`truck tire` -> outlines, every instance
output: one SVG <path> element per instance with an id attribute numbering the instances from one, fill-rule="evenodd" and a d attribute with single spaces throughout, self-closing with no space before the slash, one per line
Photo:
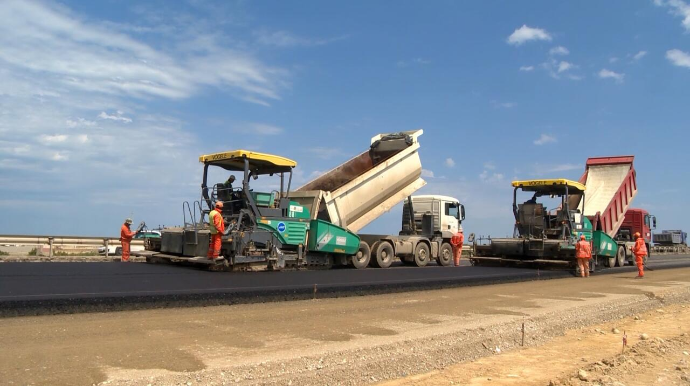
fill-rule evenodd
<path id="1" fill-rule="evenodd" d="M 393 248 L 391 244 L 385 241 L 380 242 L 376 243 L 375 254 L 375 258 L 371 259 L 374 266 L 380 268 L 388 268 L 392 264 L 394 257 L 394 252 Z"/>
<path id="2" fill-rule="evenodd" d="M 619 246 L 617 253 L 616 260 L 616 266 L 622 267 L 625 266 L 626 262 L 626 254 L 625 247 L 623 246 Z"/>
<path id="3" fill-rule="evenodd" d="M 453 261 L 453 251 L 452 246 L 448 243 L 444 242 L 441 246 L 439 252 L 439 256 L 437 260 L 439 265 L 444 266 L 451 266 Z"/>
<path id="4" fill-rule="evenodd" d="M 428 245 L 420 241 L 416 246 L 414 254 L 414 261 L 417 267 L 424 267 L 429 263 L 430 257 L 430 253 Z"/>
<path id="5" fill-rule="evenodd" d="M 610 268 L 614 268 L 616 265 L 617 258 L 615 256 L 613 257 L 605 258 L 606 263 L 606 267 Z"/>
<path id="6" fill-rule="evenodd" d="M 122 247 L 116 247 L 115 251 L 115 255 L 117 256 L 121 256 L 122 254 Z"/>
<path id="7" fill-rule="evenodd" d="M 371 256 L 371 252 L 368 244 L 362 241 L 359 243 L 359 248 L 355 255 L 352 256 L 352 263 L 355 268 L 360 269 L 366 268 L 368 266 Z"/>

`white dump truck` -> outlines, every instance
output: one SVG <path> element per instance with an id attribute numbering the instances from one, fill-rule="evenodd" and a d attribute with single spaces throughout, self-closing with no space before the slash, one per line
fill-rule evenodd
<path id="1" fill-rule="evenodd" d="M 423 129 L 392 134 L 380 134 L 371 139 L 370 149 L 349 160 L 290 193 L 290 199 L 309 209 L 312 218 L 327 221 L 356 233 L 370 248 L 369 254 L 363 253 L 350 261 L 358 269 L 368 266 L 387 268 L 397 258 L 405 263 L 426 266 L 432 259 L 445 266 L 452 263 L 452 249 L 449 242 L 452 235 L 456 233 L 465 215 L 464 207 L 457 199 L 445 196 L 426 195 L 409 197 L 427 183 L 421 177 L 422 167 L 418 151 L 420 146 L 417 138 L 423 134 Z M 357 233 L 364 227 L 406 199 L 402 217 L 402 228 L 397 235 L 370 235 Z M 342 259 L 341 264 L 349 263 L 348 259 Z"/>

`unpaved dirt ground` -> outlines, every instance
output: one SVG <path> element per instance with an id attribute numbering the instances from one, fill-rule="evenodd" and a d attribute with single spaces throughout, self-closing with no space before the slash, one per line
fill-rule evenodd
<path id="1" fill-rule="evenodd" d="M 494 355 L 471 362 L 454 365 L 441 370 L 381 383 L 381 386 L 442 385 L 487 385 L 496 386 L 519 385 L 587 386 L 658 385 L 690 385 L 690 370 L 688 366 L 690 359 L 690 309 L 683 305 L 673 305 L 631 317 L 568 331 L 565 335 L 538 346 Z M 627 348 L 623 348 L 623 336 L 627 337 Z M 644 333 L 646 340 L 640 339 Z"/>
<path id="2" fill-rule="evenodd" d="M 486 286 L 309 301 L 106 313 L 7 318 L 0 320 L 0 375 L 3 383 L 21 385 L 41 384 L 178 385 L 262 384 L 298 385 L 349 384 L 369 384 L 389 380 L 395 385 L 420 384 L 517 385 L 579 385 L 578 370 L 586 371 L 591 386 L 608 376 L 625 385 L 646 384 L 633 382 L 667 372 L 671 383 L 683 381 L 685 351 L 690 350 L 682 333 L 689 333 L 690 308 L 682 308 L 690 299 L 690 269 L 651 271 L 644 280 L 635 280 L 632 273 Z M 625 357 L 618 357 L 624 330 L 631 346 Z M 521 324 L 525 323 L 525 345 L 521 347 Z M 647 333 L 650 339 L 638 344 L 639 334 Z M 634 366 L 635 361 L 649 365 Z"/>

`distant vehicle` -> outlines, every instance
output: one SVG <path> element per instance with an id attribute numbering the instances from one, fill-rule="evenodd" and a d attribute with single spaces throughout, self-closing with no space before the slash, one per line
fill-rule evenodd
<path id="1" fill-rule="evenodd" d="M 134 239 L 144 239 L 161 238 L 161 232 L 157 230 L 146 230 L 140 232 L 134 236 Z M 108 246 L 108 254 L 110 255 L 121 256 L 122 252 L 121 245 L 113 244 Z M 142 251 L 145 249 L 143 245 L 131 245 L 130 248 L 131 252 L 138 251 Z M 105 254 L 106 249 L 105 245 L 98 248 L 98 254 Z"/>

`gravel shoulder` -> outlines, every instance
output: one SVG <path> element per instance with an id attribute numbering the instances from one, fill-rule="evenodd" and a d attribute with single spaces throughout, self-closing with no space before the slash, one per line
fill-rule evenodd
<path id="1" fill-rule="evenodd" d="M 574 278 L 309 301 L 49 316 L 5 318 L 0 333 L 0 372 L 16 384 L 204 385 L 241 384 L 319 385 L 324 384 L 371 384 L 389 380 L 403 384 L 426 384 L 441 376 L 444 384 L 482 384 L 472 378 L 464 381 L 453 370 L 456 366 L 483 365 L 483 360 L 497 360 L 535 350 L 534 361 L 562 357 L 561 361 L 552 367 L 563 371 L 538 380 L 537 384 L 566 381 L 582 367 L 603 359 L 590 355 L 568 357 L 541 350 L 561 338 L 569 342 L 610 338 L 612 347 L 619 349 L 620 336 L 609 332 L 611 324 L 624 326 L 626 317 L 642 316 L 641 326 L 648 326 L 646 312 L 678 304 L 678 315 L 668 311 L 669 319 L 685 322 L 686 309 L 681 307 L 690 300 L 690 268 L 654 271 L 643 280 L 634 280 L 630 273 L 595 276 L 588 279 Z M 538 371 L 520 365 L 523 372 L 501 374 L 502 365 L 487 369 L 488 374 L 476 372 L 476 379 L 505 377 L 507 384 L 526 384 Z M 636 332 L 631 329 L 628 335 L 633 345 Z M 521 347 L 523 322 L 525 326 L 525 342 Z M 652 337 L 664 336 L 649 330 Z"/>

